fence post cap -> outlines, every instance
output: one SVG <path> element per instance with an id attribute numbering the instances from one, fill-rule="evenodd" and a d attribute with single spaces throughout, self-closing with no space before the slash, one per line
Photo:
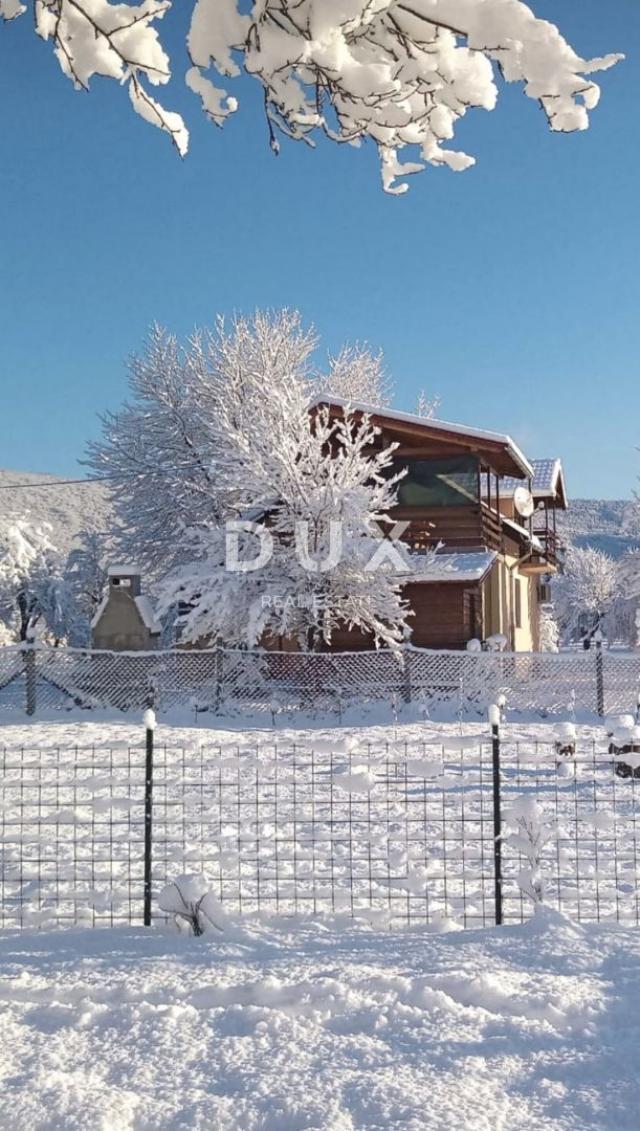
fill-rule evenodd
<path id="1" fill-rule="evenodd" d="M 156 716 L 154 711 L 149 707 L 144 713 L 143 718 L 143 724 L 147 730 L 155 730 L 156 726 Z"/>
<path id="2" fill-rule="evenodd" d="M 488 709 L 488 720 L 491 726 L 499 726 L 501 721 L 501 712 L 500 707 L 496 704 L 491 704 Z"/>

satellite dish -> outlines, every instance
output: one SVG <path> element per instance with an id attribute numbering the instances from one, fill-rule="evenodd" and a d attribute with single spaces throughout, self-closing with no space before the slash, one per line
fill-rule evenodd
<path id="1" fill-rule="evenodd" d="M 533 514 L 535 510 L 535 501 L 529 489 L 523 486 L 518 486 L 514 492 L 513 499 L 516 512 L 523 518 L 530 518 Z"/>

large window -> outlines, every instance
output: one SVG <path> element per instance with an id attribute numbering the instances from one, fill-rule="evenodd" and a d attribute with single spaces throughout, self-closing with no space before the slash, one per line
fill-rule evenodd
<path id="1" fill-rule="evenodd" d="M 407 475 L 400 481 L 398 489 L 398 502 L 400 506 L 433 507 L 468 506 L 478 501 L 478 465 L 475 457 L 456 457 L 447 459 L 408 459 L 399 461 L 400 466 L 407 469 Z"/>

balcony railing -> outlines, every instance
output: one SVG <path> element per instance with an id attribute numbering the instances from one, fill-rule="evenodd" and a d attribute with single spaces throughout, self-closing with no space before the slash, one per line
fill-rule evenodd
<path id="1" fill-rule="evenodd" d="M 559 534 L 553 530 L 546 527 L 541 529 L 534 529 L 533 534 L 542 544 L 543 550 L 537 556 L 547 562 L 552 566 L 557 566 L 559 560 L 560 552 L 562 548 Z"/>
<path id="2" fill-rule="evenodd" d="M 484 503 L 468 506 L 430 508 L 396 507 L 391 516 L 398 521 L 408 521 L 410 525 L 402 538 L 416 550 L 427 550 L 442 542 L 446 550 L 481 549 L 502 550 L 502 526 L 500 516 Z"/>

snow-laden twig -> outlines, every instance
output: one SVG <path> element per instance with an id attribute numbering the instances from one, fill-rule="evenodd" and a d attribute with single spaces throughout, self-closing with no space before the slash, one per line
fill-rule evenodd
<path id="1" fill-rule="evenodd" d="M 212 895 L 210 883 L 205 875 L 185 874 L 178 877 L 163 888 L 158 898 L 159 909 L 173 916 L 175 923 L 197 937 L 213 932 L 223 933 L 227 924 L 227 917 L 217 899 Z"/>
<path id="2" fill-rule="evenodd" d="M 555 826 L 549 819 L 538 802 L 532 798 L 523 796 L 513 800 L 503 814 L 504 823 L 508 831 L 504 837 L 504 844 L 518 852 L 524 864 L 517 876 L 518 885 L 523 895 L 533 903 L 535 911 L 545 903 L 545 887 L 543 867 L 544 849 L 557 838 L 557 832 Z"/>
<path id="3" fill-rule="evenodd" d="M 601 92 L 590 76 L 614 65 L 622 56 L 611 54 L 592 59 L 583 58 L 568 44 L 554 24 L 540 18 L 521 0 L 243 0 L 191 0 L 188 48 L 192 63 L 186 75 L 187 86 L 201 101 L 204 112 L 218 126 L 238 109 L 238 99 L 210 79 L 211 72 L 234 83 L 244 71 L 261 85 L 269 145 L 276 154 L 279 150 L 278 134 L 313 144 L 316 134 L 350 146 L 369 139 L 378 149 L 384 190 L 395 195 L 407 191 L 406 177 L 431 164 L 461 171 L 475 164 L 472 157 L 449 147 L 458 122 L 471 109 L 493 110 L 497 100 L 496 70 L 506 82 L 520 82 L 526 95 L 540 104 L 552 129 L 561 133 L 586 129 Z M 146 87 L 168 83 L 172 65 L 157 28 L 172 0 L 148 0 L 113 3 L 103 0 L 0 0 L 0 17 L 10 21 L 32 8 L 37 35 L 52 42 L 60 67 L 79 89 L 87 89 L 94 74 L 127 84 L 132 106 L 142 118 L 166 132 L 181 155 L 187 151 L 189 136 L 182 117 L 153 99 Z M 407 147 L 418 160 L 400 158 Z"/>

